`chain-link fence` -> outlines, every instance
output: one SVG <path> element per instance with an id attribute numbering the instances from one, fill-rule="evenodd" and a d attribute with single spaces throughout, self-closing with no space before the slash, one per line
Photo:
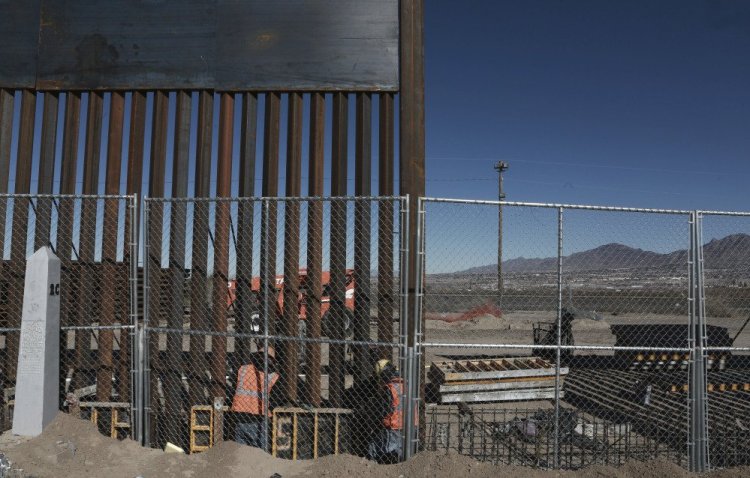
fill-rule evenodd
<path id="1" fill-rule="evenodd" d="M 335 198 L 146 200 L 146 314 L 149 340 L 146 443 L 160 448 L 169 442 L 191 451 L 201 451 L 226 438 L 266 448 L 278 457 L 300 458 L 347 452 L 373 456 L 369 446 L 379 439 L 381 456 L 401 449 L 404 412 L 388 409 L 407 400 L 403 379 L 398 376 L 403 367 L 405 337 L 403 275 L 406 202 L 400 198 L 357 198 Z"/>
<path id="2" fill-rule="evenodd" d="M 747 412 L 750 407 L 750 214 L 421 199 L 416 296 L 418 321 L 407 321 L 408 201 L 402 198 L 326 198 L 150 199 L 145 202 L 142 255 L 138 258 L 137 208 L 133 197 L 14 196 L 0 197 L 2 253 L 0 291 L 1 426 L 11 427 L 26 257 L 41 246 L 50 245 L 62 261 L 60 408 L 94 420 L 105 435 L 134 437 L 155 448 L 171 443 L 191 452 L 204 451 L 223 439 L 259 446 L 282 458 L 307 458 L 347 452 L 389 461 L 409 452 L 407 435 L 426 450 L 451 449 L 487 461 L 550 468 L 578 468 L 593 464 L 620 464 L 632 459 L 663 458 L 695 470 L 750 463 Z"/>
<path id="3" fill-rule="evenodd" d="M 0 218 L 4 219 L 0 232 L 2 257 L 0 287 L 0 347 L 2 399 L 2 428 L 9 429 L 12 423 L 26 260 L 40 247 L 49 246 L 61 260 L 60 407 L 97 423 L 102 433 L 119 438 L 132 436 L 134 394 L 133 369 L 133 337 L 136 321 L 136 271 L 133 259 L 137 251 L 134 230 L 136 207 L 134 198 L 123 196 L 8 195 L 0 197 Z"/>
<path id="4" fill-rule="evenodd" d="M 450 448 L 488 461 L 544 467 L 577 468 L 591 464 L 618 464 L 630 459 L 664 458 L 695 470 L 704 470 L 712 457 L 717 465 L 748 463 L 750 456 L 743 452 L 743 422 L 719 405 L 714 389 L 735 387 L 734 394 L 741 396 L 742 361 L 730 360 L 728 348 L 742 332 L 742 281 L 748 277 L 743 257 L 750 252 L 743 232 L 724 226 L 703 243 L 700 212 L 424 199 L 420 208 L 422 228 L 421 277 L 421 348 L 425 365 L 426 414 L 422 446 L 428 449 Z M 713 385 L 712 377 L 735 377 L 736 384 Z M 743 409 L 742 400 L 727 396 L 733 407 Z M 726 316 L 730 310 L 736 322 L 712 319 Z M 718 449 L 732 459 L 718 459 Z"/>
<path id="5" fill-rule="evenodd" d="M 706 352 L 709 361 L 719 362 L 720 367 L 709 367 L 706 381 L 709 451 L 712 465 L 724 467 L 750 464 L 750 424 L 747 419 L 750 408 L 750 297 L 750 215 L 743 213 L 700 212 L 702 243 L 706 325 L 709 337 Z M 711 340 L 711 335 L 716 330 L 722 330 L 720 340 Z"/>

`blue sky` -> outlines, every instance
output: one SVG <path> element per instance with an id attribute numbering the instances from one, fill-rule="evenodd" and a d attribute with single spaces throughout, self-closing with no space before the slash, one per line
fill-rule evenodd
<path id="1" fill-rule="evenodd" d="M 750 175 L 750 2 L 705 0 L 559 1 L 442 0 L 426 2 L 425 47 L 427 195 L 460 198 L 495 199 L 498 191 L 493 164 L 499 159 L 511 163 L 504 180 L 507 200 L 520 201 L 686 209 L 750 210 L 746 188 Z M 661 252 L 684 248 L 683 222 L 663 224 L 656 220 L 622 219 L 622 215 L 576 213 L 567 219 L 570 252 L 614 241 Z M 506 217 L 506 256 L 540 257 L 554 255 L 556 231 L 553 212 L 537 212 Z M 463 226 L 438 236 L 445 245 L 453 233 L 457 241 L 488 235 L 471 255 L 478 264 L 491 262 L 497 238 L 492 239 L 494 208 L 463 215 Z M 750 232 L 750 220 L 714 220 L 705 240 L 735 232 Z M 279 194 L 284 194 L 286 98 L 282 98 Z M 264 99 L 259 99 L 256 194 L 260 194 Z M 304 123 L 302 194 L 306 194 L 308 121 Z M 326 177 L 330 170 L 331 101 L 327 102 Z M 232 193 L 237 194 L 239 145 L 235 139 Z M 354 178 L 354 128 L 349 137 L 349 176 Z M 106 95 L 101 155 L 106 153 L 108 99 Z M 373 141 L 373 192 L 377 191 L 377 141 Z M 196 130 L 193 124 L 190 165 L 191 179 L 194 171 Z M 212 193 L 215 189 L 217 138 L 214 130 Z M 170 102 L 169 152 L 174 120 L 174 93 Z M 147 126 L 144 172 L 148 172 L 150 130 Z M 38 161 L 40 127 L 37 123 L 33 171 Z M 171 156 L 167 164 L 167 196 L 171 188 Z M 79 154 L 83 154 L 84 128 L 79 136 Z M 355 102 L 351 98 L 349 117 L 353 123 Z M 235 129 L 239 128 L 239 103 L 235 109 Z M 104 166 L 100 167 L 100 188 L 103 192 Z M 374 126 L 377 122 L 377 101 L 373 101 Z M 12 191 L 16 167 L 12 164 L 10 186 Z M 37 117 L 41 116 L 42 100 L 37 101 Z M 126 131 L 129 120 L 129 105 L 126 101 Z M 79 165 L 78 176 L 80 191 L 83 171 Z M 310 103 L 306 97 L 304 109 L 307 118 Z M 129 138 L 125 136 L 122 152 L 126 152 Z M 197 96 L 193 95 L 193 111 L 197 110 Z M 58 174 L 61 142 L 58 134 Z M 86 112 L 86 95 L 80 109 Z M 21 110 L 16 104 L 15 123 Z M 349 193 L 355 192 L 350 178 Z M 669 234 L 658 232 L 668 226 Z M 214 114 L 218 118 L 218 97 Z"/>
<path id="2" fill-rule="evenodd" d="M 428 195 L 490 199 L 496 196 L 496 175 L 491 166 L 499 158 L 511 163 L 504 183 L 508 200 L 579 203 L 668 208 L 748 210 L 750 166 L 750 2 L 692 0 L 670 1 L 466 1 L 427 1 L 425 23 L 427 163 Z"/>

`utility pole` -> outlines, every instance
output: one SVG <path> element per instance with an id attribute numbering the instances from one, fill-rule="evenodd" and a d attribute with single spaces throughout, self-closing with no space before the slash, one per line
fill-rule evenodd
<path id="1" fill-rule="evenodd" d="M 502 253 L 503 241 L 502 237 L 503 225 L 503 211 L 502 205 L 498 205 L 498 238 L 497 261 L 497 279 L 498 301 L 498 307 L 502 306 L 503 287 L 502 266 Z M 504 161 L 499 161 L 495 163 L 494 168 L 498 173 L 498 201 L 505 201 L 505 194 L 503 190 L 503 173 L 509 168 L 509 164 Z"/>

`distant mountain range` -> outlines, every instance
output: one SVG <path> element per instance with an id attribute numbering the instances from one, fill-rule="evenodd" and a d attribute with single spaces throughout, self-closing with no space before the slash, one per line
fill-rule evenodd
<path id="1" fill-rule="evenodd" d="M 688 250 L 680 250 L 664 254 L 631 247 L 617 243 L 610 243 L 585 251 L 572 254 L 563 258 L 564 268 L 569 271 L 658 268 L 671 269 L 682 267 L 687 264 Z M 720 239 L 712 240 L 703 246 L 704 269 L 721 269 L 750 268 L 750 234 L 733 234 Z M 520 258 L 503 261 L 503 272 L 551 272 L 557 270 L 557 257 L 539 258 Z M 494 274 L 498 271 L 496 263 L 471 268 L 456 273 L 462 274 Z"/>

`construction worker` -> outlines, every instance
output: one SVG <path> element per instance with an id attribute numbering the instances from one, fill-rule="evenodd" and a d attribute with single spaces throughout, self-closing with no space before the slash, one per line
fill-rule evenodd
<path id="1" fill-rule="evenodd" d="M 268 433 L 264 415 L 271 416 L 270 410 L 265 410 L 265 387 L 266 381 L 264 371 L 265 349 L 261 349 L 251 356 L 250 363 L 241 366 L 238 371 L 235 394 L 232 401 L 231 410 L 236 421 L 235 440 L 238 443 L 266 449 L 268 444 Z M 267 354 L 268 360 L 268 392 L 269 408 L 273 408 L 275 404 L 275 396 L 272 392 L 274 384 L 278 381 L 279 377 L 275 370 L 275 349 L 269 345 Z"/>
<path id="2" fill-rule="evenodd" d="M 403 436 L 402 436 L 404 409 L 402 402 L 404 391 L 404 383 L 398 372 L 389 360 L 381 359 L 375 365 L 375 376 L 380 385 L 376 405 L 381 428 L 373 434 L 367 453 L 369 459 L 382 463 L 394 463 L 401 460 L 403 453 Z"/>

